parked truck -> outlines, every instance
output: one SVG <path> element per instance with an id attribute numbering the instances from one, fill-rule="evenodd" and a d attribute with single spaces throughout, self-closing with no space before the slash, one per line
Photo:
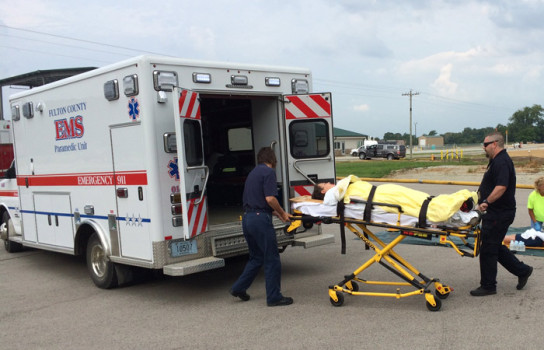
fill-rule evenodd
<path id="1" fill-rule="evenodd" d="M 194 61 L 156 56 L 141 56 L 15 94 L 10 99 L 16 178 L 3 180 L 0 186 L 0 235 L 7 250 L 13 252 L 29 247 L 86 257 L 90 277 L 99 288 L 111 288 L 130 280 L 134 267 L 162 270 L 166 275 L 179 276 L 224 266 L 225 258 L 248 253 L 241 229 L 242 195 L 245 178 L 256 164 L 256 154 L 261 147 L 272 146 L 278 158 L 276 170 L 280 203 L 288 210 L 289 198 L 310 193 L 315 182 L 335 180 L 331 93 L 312 93 L 312 75 L 308 69 Z M 323 234 L 319 227 L 292 235 L 285 232 L 285 224 L 275 219 L 279 250 L 291 246 L 311 247 L 334 242 L 334 236 Z"/>
<path id="2" fill-rule="evenodd" d="M 379 143 L 363 147 L 359 151 L 359 158 L 363 160 L 367 159 L 376 158 L 385 158 L 389 160 L 404 158 L 406 155 L 406 149 L 404 145 L 394 144 L 384 144 Z"/>

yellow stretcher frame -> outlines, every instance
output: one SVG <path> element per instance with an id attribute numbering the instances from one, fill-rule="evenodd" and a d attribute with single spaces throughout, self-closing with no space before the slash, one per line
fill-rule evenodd
<path id="1" fill-rule="evenodd" d="M 343 225 L 363 241 L 367 250 L 371 248 L 377 253 L 338 283 L 329 287 L 329 293 L 330 301 L 333 306 L 342 306 L 344 302 L 343 293 L 358 296 L 392 297 L 397 299 L 417 295 L 424 295 L 428 311 L 438 311 L 441 307 L 441 300 L 446 299 L 453 290 L 450 286 L 441 283 L 439 279 L 427 277 L 392 249 L 407 237 L 412 236 L 430 239 L 434 236 L 439 238 L 440 244 L 449 245 L 461 256 L 474 257 L 478 256 L 481 243 L 479 225 L 459 227 L 421 228 L 363 221 L 355 219 L 335 217 L 314 217 L 303 215 L 295 210 L 291 225 L 286 232 L 291 232 L 304 223 L 304 227 L 309 222 L 337 223 Z M 377 262 L 405 282 L 385 281 L 369 281 L 358 276 L 373 264 Z M 416 291 L 402 293 L 398 287 L 394 293 L 360 291 L 357 282 L 368 285 L 403 286 L 413 286 Z M 397 231 L 400 235 L 389 243 L 385 243 L 369 230 L 368 226 L 381 227 L 393 232 Z M 450 237 L 460 238 L 464 245 L 472 250 L 466 251 L 460 248 Z M 469 237 L 475 239 L 473 244 L 468 242 Z M 434 287 L 434 295 L 433 295 L 430 287 Z"/>

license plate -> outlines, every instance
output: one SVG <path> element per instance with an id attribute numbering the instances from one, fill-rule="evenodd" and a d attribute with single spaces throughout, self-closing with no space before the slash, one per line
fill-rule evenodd
<path id="1" fill-rule="evenodd" d="M 178 257 L 186 255 L 196 254 L 197 252 L 197 245 L 195 240 L 191 240 L 193 241 L 185 241 L 171 242 L 169 246 L 170 250 L 170 253 L 171 257 Z"/>

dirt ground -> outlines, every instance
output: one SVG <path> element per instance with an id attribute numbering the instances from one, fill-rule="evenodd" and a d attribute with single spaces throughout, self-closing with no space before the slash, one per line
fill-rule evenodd
<path id="1" fill-rule="evenodd" d="M 480 182 L 487 166 L 451 166 L 445 165 L 436 167 L 415 169 L 413 170 L 400 170 L 387 177 L 394 179 L 440 180 L 453 181 Z M 517 184 L 532 186 L 537 178 L 544 175 L 544 148 L 533 148 L 527 147 L 524 149 L 509 149 L 508 152 L 512 158 L 516 167 Z"/>

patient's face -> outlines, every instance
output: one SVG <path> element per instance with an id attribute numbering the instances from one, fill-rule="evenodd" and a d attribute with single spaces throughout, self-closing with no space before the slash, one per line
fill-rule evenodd
<path id="1" fill-rule="evenodd" d="M 325 193 L 330 189 L 334 187 L 335 185 L 329 182 L 325 183 L 318 184 L 318 186 L 321 190 L 321 193 Z"/>

